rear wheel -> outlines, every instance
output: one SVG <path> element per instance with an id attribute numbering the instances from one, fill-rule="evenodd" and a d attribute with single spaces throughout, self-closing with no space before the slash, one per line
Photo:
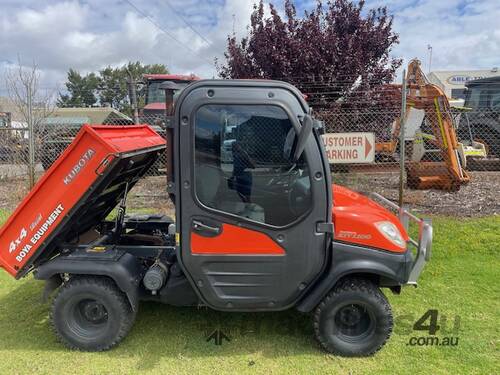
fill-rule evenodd
<path id="1" fill-rule="evenodd" d="M 371 355 L 380 349 L 391 335 L 393 324 L 393 320 L 391 308 L 385 296 L 375 284 L 368 280 L 355 278 L 349 278 L 342 281 L 327 295 L 316 309 L 314 317 L 314 327 L 316 336 L 323 348 L 329 352 L 345 356 L 366 356 Z"/>
<path id="2" fill-rule="evenodd" d="M 110 349 L 122 341 L 133 325 L 135 315 L 126 296 L 116 286 L 112 280 L 106 278 L 90 277 L 76 277 L 71 279 L 61 287 L 53 303 L 51 317 L 53 327 L 60 341 L 70 348 L 86 351 L 102 351 Z"/>

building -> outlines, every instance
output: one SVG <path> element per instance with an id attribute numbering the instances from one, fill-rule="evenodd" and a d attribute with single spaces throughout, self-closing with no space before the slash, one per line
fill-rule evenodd
<path id="1" fill-rule="evenodd" d="M 133 120 L 124 114 L 110 107 L 104 107 L 76 108 L 70 107 L 72 108 L 55 108 L 51 110 L 47 117 L 43 122 L 45 124 L 52 124 L 59 125 L 63 124 L 72 125 L 79 125 L 80 128 L 84 123 L 95 124 L 115 125 L 113 124 L 128 125 L 133 124 Z"/>
<path id="2" fill-rule="evenodd" d="M 108 107 L 59 108 L 55 107 L 42 112 L 47 118 L 44 123 L 57 123 L 62 124 L 66 121 L 71 124 L 76 123 L 107 124 L 121 124 L 126 125 L 133 124 L 133 120 L 124 114 L 112 108 Z M 16 104 L 9 98 L 0 96 L 0 112 L 10 113 L 11 120 L 13 125 L 17 123 L 23 124 L 23 127 L 27 126 L 25 117 Z M 42 115 L 35 105 L 34 110 L 36 118 L 41 118 Z"/>
<path id="3" fill-rule="evenodd" d="M 466 82 L 473 80 L 498 76 L 500 76 L 500 71 L 497 67 L 490 70 L 474 70 L 452 71 L 436 71 L 430 72 L 427 76 L 430 82 L 442 88 L 450 99 L 465 99 L 464 91 Z"/>

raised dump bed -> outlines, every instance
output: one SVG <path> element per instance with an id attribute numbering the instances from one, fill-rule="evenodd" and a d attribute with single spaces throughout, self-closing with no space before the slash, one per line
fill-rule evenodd
<path id="1" fill-rule="evenodd" d="M 34 266 L 54 256 L 57 252 L 59 243 L 77 242 L 79 238 L 106 218 L 124 194 L 128 183 L 129 190 L 139 180 L 166 147 L 166 141 L 147 125 L 127 126 L 97 126 L 85 125 L 72 143 L 50 168 L 20 204 L 0 231 L 0 266 L 17 278 L 22 277 Z"/>

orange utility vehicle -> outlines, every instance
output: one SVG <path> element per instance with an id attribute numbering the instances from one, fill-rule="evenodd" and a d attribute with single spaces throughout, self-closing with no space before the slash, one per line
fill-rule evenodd
<path id="1" fill-rule="evenodd" d="M 427 189 L 431 188 L 454 191 L 459 190 L 460 186 L 469 182 L 470 178 L 464 168 L 465 158 L 461 159 L 460 154 L 461 143 L 458 142 L 449 103 L 446 95 L 441 88 L 429 82 L 421 69 L 419 60 L 415 59 L 409 63 L 406 79 L 408 87 L 405 127 L 409 127 L 413 115 L 418 118 L 418 110 L 422 114 L 417 128 L 419 136 L 411 143 L 408 154 L 415 153 L 418 147 L 422 150 L 417 157 L 411 156 L 406 168 L 407 176 L 407 184 L 409 188 L 418 189 Z M 398 150 L 401 121 L 396 121 L 392 131 L 392 141 L 376 143 L 376 151 L 379 155 L 383 154 L 392 155 Z M 425 149 L 425 144 L 428 144 L 437 151 L 432 154 Z"/>
<path id="2" fill-rule="evenodd" d="M 71 145 L 27 196 L 0 231 L 0 266 L 17 279 L 33 272 L 36 279 L 46 280 L 45 297 L 57 290 L 52 305 L 51 320 L 59 339 L 71 348 L 93 351 L 107 350 L 119 343 L 131 328 L 141 300 L 157 301 L 176 306 L 205 306 L 222 311 L 275 311 L 294 308 L 301 312 L 313 312 L 315 336 L 327 351 L 348 356 L 370 355 L 381 348 L 391 334 L 393 321 L 390 305 L 380 288 L 387 288 L 398 294 L 402 285 L 416 283 L 431 251 L 432 227 L 429 221 L 422 220 L 375 193 L 371 199 L 343 187 L 332 185 L 330 170 L 321 139 L 322 124 L 314 119 L 304 98 L 296 88 L 283 82 L 243 80 L 196 81 L 184 89 L 176 101 L 174 114 L 167 118 L 167 142 L 147 126 L 108 127 L 85 126 Z M 164 215 L 125 215 L 127 193 L 165 149 L 169 160 L 167 190 L 175 205 L 175 221 Z M 415 220 L 420 230 L 415 241 L 407 233 L 409 220 Z M 118 206 L 116 218 L 110 221 L 109 214 Z"/>

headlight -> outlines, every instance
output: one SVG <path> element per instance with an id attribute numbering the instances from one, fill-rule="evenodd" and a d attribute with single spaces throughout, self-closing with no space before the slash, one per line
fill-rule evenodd
<path id="1" fill-rule="evenodd" d="M 392 222 L 386 221 L 382 221 L 384 222 L 379 222 L 375 223 L 375 225 L 381 234 L 386 238 L 398 246 L 404 248 L 406 247 L 405 241 L 404 241 L 400 232 L 396 226 Z"/>

